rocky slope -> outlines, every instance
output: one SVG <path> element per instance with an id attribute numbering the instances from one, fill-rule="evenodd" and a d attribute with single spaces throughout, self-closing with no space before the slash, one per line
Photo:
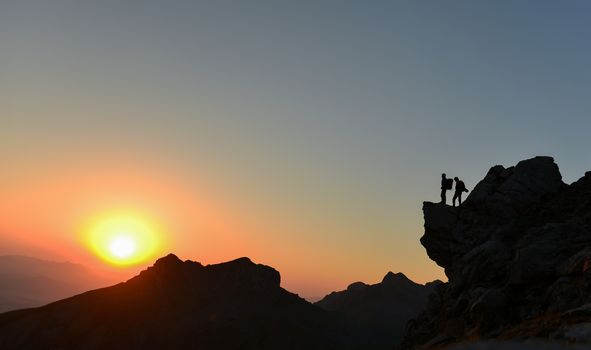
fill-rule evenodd
<path id="1" fill-rule="evenodd" d="M 443 282 L 439 281 L 431 282 L 425 285 L 418 284 L 407 278 L 404 274 L 388 272 L 380 283 L 369 285 L 362 282 L 351 283 L 346 290 L 331 293 L 315 304 L 327 311 L 336 313 L 344 317 L 347 321 L 355 324 L 363 334 L 363 338 L 367 340 L 366 347 L 373 346 L 377 348 L 390 349 L 400 341 L 407 321 L 416 316 L 425 308 L 427 297 L 436 285 Z"/>
<path id="2" fill-rule="evenodd" d="M 152 266 L 127 282 L 110 287 L 92 291 L 39 308 L 0 313 L 0 349 L 336 349 L 363 348 L 351 334 L 356 333 L 324 311 L 280 287 L 280 274 L 268 266 L 254 264 L 247 257 L 221 264 L 204 266 L 196 262 L 182 261 L 172 254 L 159 260 Z"/>
<path id="3" fill-rule="evenodd" d="M 450 282 L 438 286 L 430 298 L 425 312 L 409 323 L 401 349 L 433 348 L 474 339 L 547 339 L 570 343 L 591 344 L 591 256 L 591 172 L 570 186 L 563 183 L 558 167 L 550 157 L 537 157 L 520 162 L 514 167 L 493 166 L 460 208 L 425 202 L 423 208 L 425 223 L 425 233 L 421 241 L 431 259 L 444 268 Z"/>

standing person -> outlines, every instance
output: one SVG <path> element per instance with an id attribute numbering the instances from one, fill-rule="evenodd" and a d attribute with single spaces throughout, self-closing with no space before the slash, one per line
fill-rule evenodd
<path id="1" fill-rule="evenodd" d="M 455 192 L 452 201 L 453 206 L 455 207 L 455 202 L 457 198 L 459 201 L 458 206 L 460 206 L 462 202 L 462 197 L 463 192 L 468 192 L 463 181 L 462 181 L 457 177 L 454 178 L 455 182 Z"/>
<path id="2" fill-rule="evenodd" d="M 446 174 L 444 172 L 441 176 L 441 203 L 446 204 L 446 192 L 447 190 L 451 190 L 453 185 L 453 180 L 451 179 L 446 178 Z"/>

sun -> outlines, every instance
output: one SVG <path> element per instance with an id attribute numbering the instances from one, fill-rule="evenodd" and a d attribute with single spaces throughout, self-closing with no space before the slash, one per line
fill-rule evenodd
<path id="1" fill-rule="evenodd" d="M 126 213 L 128 214 L 114 214 L 102 215 L 91 221 L 86 230 L 86 245 L 90 248 L 92 252 L 105 261 L 113 265 L 124 266 L 138 264 L 153 258 L 156 254 L 162 251 L 163 245 L 162 235 L 153 223 L 142 215 Z"/>
<path id="2" fill-rule="evenodd" d="M 109 246 L 109 250 L 112 255 L 116 257 L 121 259 L 123 258 L 127 258 L 135 254 L 137 247 L 135 240 L 127 234 L 125 232 L 119 236 L 115 238 L 110 242 Z"/>

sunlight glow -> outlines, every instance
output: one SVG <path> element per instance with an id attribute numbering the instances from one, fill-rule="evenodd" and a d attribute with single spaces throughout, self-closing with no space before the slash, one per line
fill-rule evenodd
<path id="1" fill-rule="evenodd" d="M 88 225 L 85 236 L 86 245 L 99 257 L 109 263 L 115 265 L 132 265 L 147 261 L 163 251 L 163 243 L 162 236 L 155 226 L 146 218 L 136 214 L 112 214 L 99 216 Z"/>
<path id="2" fill-rule="evenodd" d="M 126 234 L 122 234 L 122 235 L 115 238 L 111 241 L 109 245 L 109 249 L 112 255 L 118 258 L 125 258 L 129 257 L 136 252 L 136 245 L 134 240 Z"/>

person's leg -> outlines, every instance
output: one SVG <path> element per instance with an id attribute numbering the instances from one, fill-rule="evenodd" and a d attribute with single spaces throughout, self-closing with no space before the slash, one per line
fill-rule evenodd
<path id="1" fill-rule="evenodd" d="M 461 206 L 462 202 L 462 194 L 461 192 L 458 196 L 458 206 Z"/>
<path id="2" fill-rule="evenodd" d="M 442 189 L 441 192 L 441 203 L 446 204 L 446 190 Z"/>
<path id="3" fill-rule="evenodd" d="M 453 206 L 455 207 L 455 203 L 458 195 L 456 194 L 458 193 L 454 193 L 454 195 L 452 201 Z"/>

